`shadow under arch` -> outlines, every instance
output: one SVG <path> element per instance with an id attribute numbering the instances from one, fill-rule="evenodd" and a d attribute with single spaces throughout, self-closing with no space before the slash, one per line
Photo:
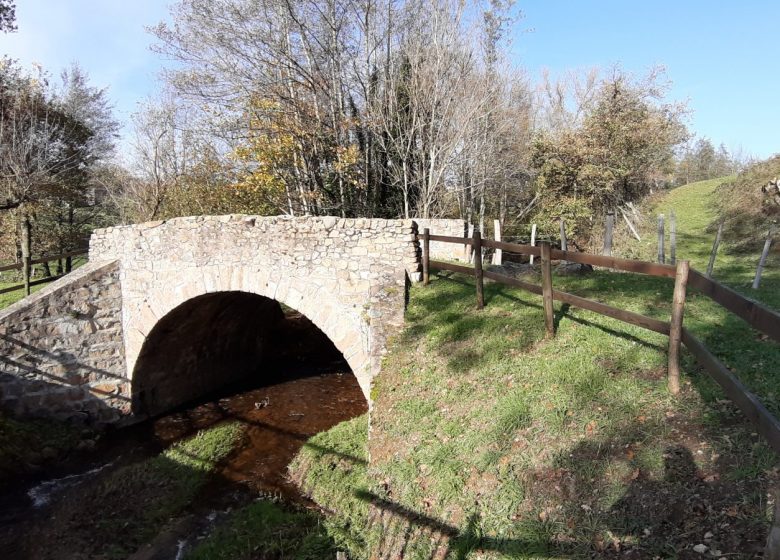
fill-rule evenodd
<path id="1" fill-rule="evenodd" d="M 249 380 L 256 382 L 277 380 L 283 375 L 288 377 L 307 374 L 334 364 L 342 371 L 350 369 L 343 355 L 323 332 L 302 314 L 288 308 L 286 313 L 278 301 L 254 293 L 239 291 L 223 291 L 199 295 L 183 302 L 171 310 L 154 325 L 143 344 L 133 370 L 132 381 L 132 413 L 138 419 L 156 416 L 214 393 L 225 387 Z"/>

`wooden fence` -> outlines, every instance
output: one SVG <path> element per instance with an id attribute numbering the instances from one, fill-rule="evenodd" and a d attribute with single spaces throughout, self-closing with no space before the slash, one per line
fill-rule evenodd
<path id="1" fill-rule="evenodd" d="M 679 355 L 681 344 L 685 345 L 697 361 L 722 388 L 726 394 L 743 412 L 776 452 L 780 454 L 780 423 L 725 365 L 720 362 L 701 342 L 684 327 L 683 320 L 687 287 L 691 286 L 745 321 L 752 327 L 780 343 L 780 314 L 744 296 L 690 268 L 688 261 L 683 260 L 671 265 L 553 249 L 548 241 L 537 246 L 525 245 L 481 239 L 480 232 L 475 230 L 472 238 L 464 238 L 433 235 L 426 228 L 422 234 L 423 256 L 423 283 L 428 285 L 430 267 L 472 275 L 476 279 L 477 309 L 484 307 L 483 285 L 485 279 L 523 289 L 542 297 L 547 335 L 554 336 L 553 300 L 559 301 L 669 336 L 668 359 L 668 385 L 672 393 L 679 393 Z M 648 275 L 675 279 L 671 316 L 668 322 L 621 309 L 554 289 L 552 279 L 552 260 L 565 261 Z M 502 274 L 483 270 L 480 257 L 483 247 L 497 249 L 541 258 L 542 285 L 537 285 Z M 430 260 L 429 241 L 434 241 L 472 246 L 475 256 L 474 267 Z"/>
<path id="2" fill-rule="evenodd" d="M 61 254 L 43 257 L 36 259 L 31 259 L 28 257 L 23 257 L 22 262 L 8 265 L 0 266 L 0 272 L 12 270 L 22 270 L 23 282 L 20 284 L 0 289 L 0 294 L 3 294 L 23 289 L 25 290 L 26 295 L 30 295 L 30 287 L 53 281 L 62 277 L 63 274 L 45 277 L 31 282 L 31 273 L 33 265 L 46 263 L 63 259 L 87 254 L 87 248 Z"/>

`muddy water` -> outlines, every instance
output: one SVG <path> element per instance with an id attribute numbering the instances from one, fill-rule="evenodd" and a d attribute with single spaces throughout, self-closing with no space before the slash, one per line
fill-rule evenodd
<path id="1" fill-rule="evenodd" d="M 247 487 L 256 493 L 280 496 L 288 500 L 299 500 L 301 497 L 296 487 L 286 480 L 286 467 L 308 438 L 341 422 L 367 412 L 366 401 L 355 378 L 348 369 L 335 367 L 342 370 L 324 373 L 298 371 L 295 379 L 283 381 L 209 402 L 201 406 L 161 418 L 154 423 L 155 438 L 170 444 L 189 434 L 228 419 L 238 420 L 245 425 L 245 443 L 222 468 L 219 474 L 221 479 Z"/>
<path id="2" fill-rule="evenodd" d="M 97 450 L 52 468 L 27 484 L 5 492 L 0 498 L 0 558 L 38 558 L 41 547 L 57 547 L 55 532 L 59 514 L 73 508 L 81 492 L 91 485 L 96 485 L 117 469 L 155 455 L 168 446 L 198 431 L 225 421 L 238 420 L 246 427 L 243 443 L 222 466 L 194 503 L 150 544 L 134 555 L 133 559 L 175 558 L 192 545 L 195 536 L 207 533 L 225 512 L 259 496 L 279 498 L 287 502 L 307 502 L 286 476 L 287 465 L 310 436 L 366 412 L 367 405 L 356 379 L 342 360 L 330 353 L 315 352 L 305 356 L 288 356 L 270 371 L 268 364 L 256 379 L 206 399 L 196 406 L 188 407 L 133 427 L 111 433 Z M 84 522 L 88 529 L 90 511 L 84 511 Z"/>

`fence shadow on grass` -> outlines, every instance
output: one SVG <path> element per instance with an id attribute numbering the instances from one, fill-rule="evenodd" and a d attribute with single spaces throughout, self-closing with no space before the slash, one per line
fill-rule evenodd
<path id="1" fill-rule="evenodd" d="M 465 560 L 471 552 L 500 553 L 508 555 L 531 554 L 538 558 L 557 558 L 562 551 L 553 552 L 549 542 L 542 538 L 533 540 L 485 537 L 479 528 L 479 514 L 475 512 L 470 514 L 462 528 L 447 523 L 399 504 L 368 491 L 355 491 L 355 498 L 370 504 L 372 511 L 369 521 L 369 530 L 376 530 L 381 534 L 376 557 L 389 560 L 408 557 L 436 559 Z"/>

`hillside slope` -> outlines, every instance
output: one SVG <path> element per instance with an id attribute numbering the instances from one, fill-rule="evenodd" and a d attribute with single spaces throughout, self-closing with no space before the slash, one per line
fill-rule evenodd
<path id="1" fill-rule="evenodd" d="M 702 558 L 697 549 L 732 558 L 760 558 L 769 520 L 768 489 L 777 482 L 777 459 L 713 382 L 684 356 L 684 389 L 676 399 L 665 388 L 666 338 L 581 310 L 556 305 L 558 331 L 555 339 L 545 340 L 540 298 L 505 286 L 486 285 L 486 309 L 475 311 L 473 281 L 468 277 L 439 272 L 428 287 L 413 286 L 405 331 L 395 342 L 375 385 L 370 443 L 353 424 L 313 438 L 290 469 L 293 476 L 318 503 L 333 514 L 325 520 L 354 558 L 588 558 L 592 557 L 651 558 Z M 780 369 L 780 347 L 762 340 L 742 322 L 701 297 L 691 293 L 685 322 L 779 415 L 777 373 Z M 585 277 L 555 277 L 555 284 L 568 291 L 668 321 L 672 286 L 668 280 L 599 271 Z M 691 258 L 695 267 L 705 267 L 711 241 L 707 228 L 717 216 L 711 201 L 720 181 L 683 186 L 652 202 L 656 208 L 674 208 L 678 218 L 678 258 Z M 731 253 L 727 242 L 716 267 L 718 278 L 748 291 L 750 255 Z M 777 276 L 772 270 L 758 295 L 776 306 Z M 656 251 L 644 235 L 644 243 L 626 248 L 633 252 Z M 370 466 L 361 461 L 368 453 Z"/>
<path id="2" fill-rule="evenodd" d="M 776 241 L 763 275 L 760 289 L 756 291 L 750 288 L 767 231 L 765 222 L 756 218 L 747 235 L 746 214 L 755 210 L 748 207 L 754 199 L 743 194 L 747 187 L 742 178 L 726 177 L 682 186 L 652 198 L 642 208 L 643 221 L 640 226 L 641 243 L 630 236 L 624 224 L 618 223 L 620 231 L 615 252 L 621 256 L 655 261 L 657 257 L 657 216 L 664 213 L 666 220 L 666 257 L 670 258 L 669 217 L 674 210 L 677 223 L 677 258 L 691 260 L 691 266 L 701 271 L 706 271 L 719 220 L 724 219 L 723 240 L 718 252 L 713 273 L 714 278 L 776 309 L 780 309 L 780 251 L 780 244 Z"/>

